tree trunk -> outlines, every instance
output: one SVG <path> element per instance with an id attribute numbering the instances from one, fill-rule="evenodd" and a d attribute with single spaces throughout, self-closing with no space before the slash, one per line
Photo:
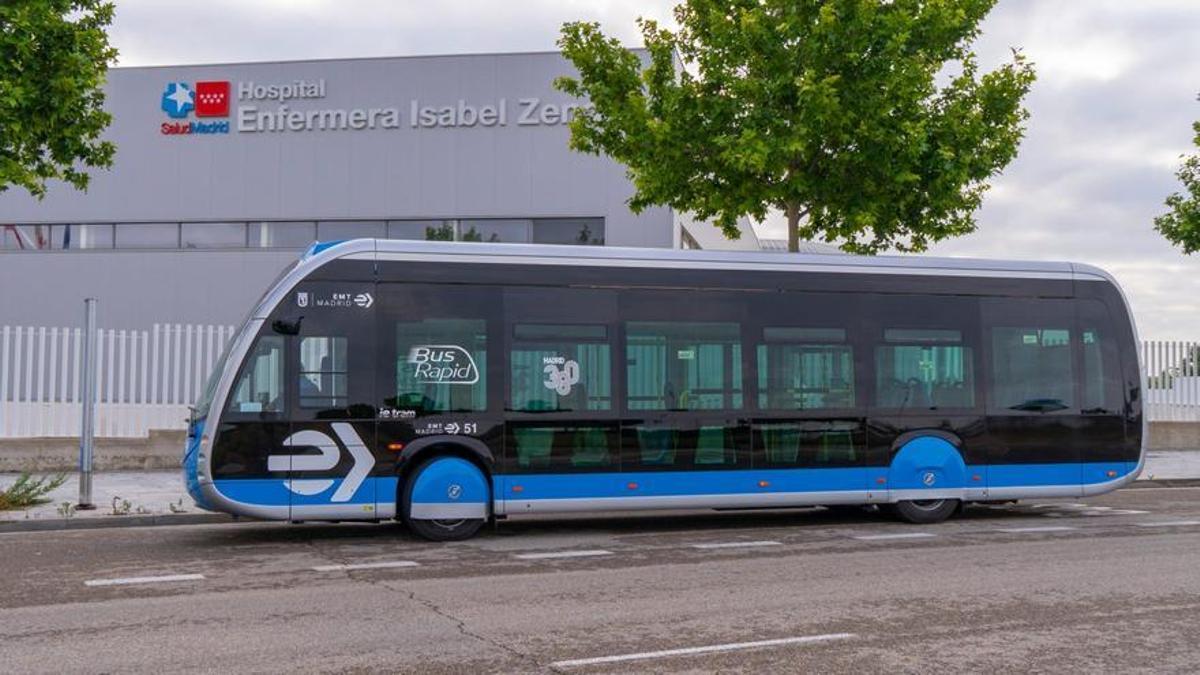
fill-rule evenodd
<path id="1" fill-rule="evenodd" d="M 801 209 L 798 204 L 788 203 L 785 207 L 785 213 L 787 218 L 788 228 L 788 252 L 799 252 L 799 234 L 798 229 L 800 220 L 803 214 Z"/>

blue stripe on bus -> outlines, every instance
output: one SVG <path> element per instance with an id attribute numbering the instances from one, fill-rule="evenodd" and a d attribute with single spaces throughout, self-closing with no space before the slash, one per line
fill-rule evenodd
<path id="1" fill-rule="evenodd" d="M 288 506 L 327 505 L 333 503 L 330 498 L 345 479 L 332 479 L 332 484 L 317 494 L 311 495 L 296 494 L 287 488 L 287 481 L 283 479 L 224 479 L 214 481 L 217 490 L 229 499 L 242 503 L 267 506 Z M 337 504 L 358 504 L 395 503 L 398 477 L 368 477 L 348 501 Z"/>
<path id="2" fill-rule="evenodd" d="M 851 491 L 886 491 L 889 467 L 855 468 L 748 469 L 721 471 L 534 474 L 493 476 L 493 498 L 526 500 L 549 499 L 788 493 Z M 1136 468 L 1135 462 L 1081 463 L 966 466 L 969 476 L 980 476 L 980 482 L 968 480 L 967 487 L 1027 487 L 1093 484 L 1111 481 L 1128 474 Z M 315 495 L 301 495 L 291 492 L 283 479 L 224 479 L 215 481 L 216 488 L 230 500 L 250 504 L 272 506 L 330 505 L 330 498 L 343 479 L 337 479 L 326 489 Z M 395 504 L 398 482 L 397 477 L 369 477 L 346 504 Z"/>
<path id="3" fill-rule="evenodd" d="M 519 500 L 621 497 L 637 497 L 821 492 L 869 490 L 879 492 L 887 490 L 888 467 L 865 468 L 775 469 L 720 471 L 604 473 L 584 474 L 537 474 L 494 476 L 494 487 L 498 498 Z M 968 480 L 967 487 L 1024 487 L 1092 484 L 1111 481 L 1132 471 L 1137 465 L 1127 462 L 1001 465 L 967 466 L 968 475 L 981 477 L 979 481 Z"/>

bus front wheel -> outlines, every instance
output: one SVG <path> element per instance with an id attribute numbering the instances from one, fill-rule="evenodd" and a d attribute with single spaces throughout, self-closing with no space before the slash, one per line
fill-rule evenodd
<path id="1" fill-rule="evenodd" d="M 457 457 L 441 456 L 424 461 L 404 483 L 400 501 L 402 517 L 413 533 L 430 541 L 455 541 L 467 539 L 475 535 L 487 521 L 489 494 L 487 480 L 482 471 L 472 463 Z"/>
<path id="2" fill-rule="evenodd" d="M 889 510 L 897 517 L 908 522 L 918 524 L 929 524 L 942 522 L 955 513 L 959 507 L 959 501 L 954 499 L 939 499 L 935 500 L 922 500 L 902 501 L 889 505 Z"/>

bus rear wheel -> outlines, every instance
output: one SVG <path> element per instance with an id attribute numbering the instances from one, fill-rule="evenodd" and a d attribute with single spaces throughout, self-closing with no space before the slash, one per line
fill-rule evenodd
<path id="1" fill-rule="evenodd" d="M 942 522 L 955 513 L 959 507 L 959 501 L 954 499 L 937 499 L 933 500 L 922 500 L 902 501 L 889 505 L 889 510 L 896 516 L 905 521 L 916 524 L 929 524 Z"/>

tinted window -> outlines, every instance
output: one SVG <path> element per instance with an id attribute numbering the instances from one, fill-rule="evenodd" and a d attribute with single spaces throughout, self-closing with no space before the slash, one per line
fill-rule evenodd
<path id="1" fill-rule="evenodd" d="M 962 331 L 943 329 L 913 329 L 885 328 L 884 343 L 875 348 L 876 390 L 876 405 L 880 407 L 905 409 L 968 408 L 974 406 L 973 350 L 963 344 Z"/>
<path id="2" fill-rule="evenodd" d="M 740 327 L 734 323 L 710 322 L 627 322 L 626 327 L 627 404 L 630 410 L 702 410 L 737 409 L 742 407 L 742 389 Z"/>
<path id="3" fill-rule="evenodd" d="M 343 337 L 305 337 L 300 341 L 299 394 L 299 405 L 303 408 L 340 408 L 348 405 L 348 340 Z"/>
<path id="4" fill-rule="evenodd" d="M 758 405 L 761 410 L 803 410 L 827 408 L 849 408 L 854 406 L 854 366 L 852 349 L 846 342 L 845 330 L 833 328 L 765 327 L 762 332 L 763 341 L 757 348 L 758 388 Z"/>
<path id="5" fill-rule="evenodd" d="M 229 402 L 229 411 L 235 413 L 278 413 L 284 410 L 284 338 L 280 336 L 265 335 L 259 338 L 244 366 Z"/>
<path id="6" fill-rule="evenodd" d="M 395 398 L 388 403 L 394 407 L 422 412 L 479 411 L 487 409 L 487 343 L 486 322 L 482 319 L 427 319 L 418 321 L 400 321 L 395 323 L 396 359 L 394 366 L 396 379 Z"/>
<path id="7" fill-rule="evenodd" d="M 523 412 L 578 411 L 598 411 L 612 409 L 611 357 L 606 326 L 584 325 L 516 324 L 513 328 L 512 345 L 509 355 L 511 389 L 510 403 L 513 410 Z"/>
<path id="8" fill-rule="evenodd" d="M 991 328 L 992 352 L 991 366 L 992 390 L 992 407 L 1001 410 L 1028 412 L 1053 412 L 1074 407 L 1074 382 L 1071 352 L 1071 330 L 1064 328 L 1030 325 L 1019 327 L 995 327 Z"/>

